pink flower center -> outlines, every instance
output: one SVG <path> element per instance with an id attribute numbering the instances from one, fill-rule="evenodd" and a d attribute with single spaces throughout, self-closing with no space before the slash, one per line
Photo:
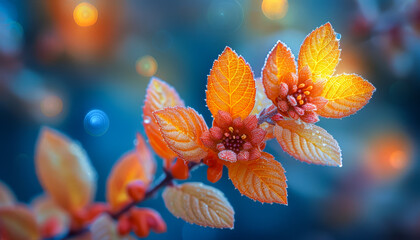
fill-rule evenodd
<path id="1" fill-rule="evenodd" d="M 312 85 L 308 85 L 308 86 L 304 83 L 302 83 L 297 86 L 297 90 L 292 95 L 296 100 L 298 105 L 300 106 L 304 105 L 308 101 L 307 97 L 311 94 L 311 89 L 312 91 L 313 87 Z"/>
<path id="2" fill-rule="evenodd" d="M 245 139 L 248 137 L 244 134 L 241 134 L 239 130 L 237 128 L 236 131 L 233 127 L 229 127 L 227 132 L 224 133 L 223 136 L 221 143 L 224 145 L 225 149 L 234 151 L 235 153 L 239 153 L 243 148 L 243 144 L 245 143 Z"/>

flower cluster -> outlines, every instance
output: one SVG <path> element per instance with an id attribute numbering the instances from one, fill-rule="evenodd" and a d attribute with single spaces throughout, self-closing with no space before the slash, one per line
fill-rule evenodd
<path id="1" fill-rule="evenodd" d="M 146 237 L 151 231 L 162 233 L 166 231 L 166 224 L 158 212 L 152 209 L 135 206 L 164 188 L 162 195 L 167 209 L 175 216 L 194 224 L 219 228 L 234 228 L 234 210 L 222 192 L 202 183 L 190 183 L 176 184 L 175 179 L 187 179 L 192 168 L 207 165 L 207 179 L 214 183 L 222 177 L 224 167 L 228 169 L 229 178 L 242 195 L 261 202 L 287 204 L 287 188 L 285 172 L 280 162 L 265 150 L 267 140 L 275 137 L 282 149 L 298 160 L 315 164 L 334 166 L 342 166 L 341 151 L 335 139 L 323 129 L 313 124 L 319 121 L 319 117 L 340 118 L 351 115 L 366 105 L 375 90 L 372 84 L 355 74 L 345 74 L 333 75 L 340 56 L 339 42 L 331 25 L 327 23 L 308 35 L 301 46 L 297 64 L 292 53 L 285 44 L 278 42 L 267 56 L 261 78 L 255 78 L 250 66 L 228 46 L 214 63 L 207 80 L 206 103 L 213 117 L 212 126 L 209 128 L 202 116 L 193 109 L 185 106 L 175 89 L 163 81 L 153 77 L 148 86 L 143 109 L 143 126 L 152 149 L 164 162 L 164 176 L 152 185 L 157 166 L 153 156 L 142 136 L 138 135 L 135 149 L 122 156 L 115 164 L 107 180 L 105 203 L 93 202 L 96 186 L 96 175 L 83 148 L 62 134 L 47 128 L 42 129 L 37 145 L 36 164 L 38 177 L 46 194 L 32 203 L 30 209 L 16 202 L 10 190 L 0 183 L 0 239 L 33 239 L 64 238 L 83 234 L 88 239 L 129 239 L 132 233 L 139 237 Z"/>

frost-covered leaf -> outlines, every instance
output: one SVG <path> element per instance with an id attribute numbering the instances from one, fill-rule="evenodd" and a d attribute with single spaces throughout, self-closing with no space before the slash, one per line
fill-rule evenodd
<path id="1" fill-rule="evenodd" d="M 305 66 L 308 66 L 312 74 L 315 79 L 312 80 L 316 81 L 318 79 L 325 79 L 333 74 L 338 63 L 340 55 L 339 42 L 333 29 L 330 23 L 326 23 L 326 24 L 316 29 L 307 36 L 304 41 L 300 49 L 298 61 L 298 68 L 300 72 Z"/>
<path id="2" fill-rule="evenodd" d="M 337 141 L 325 130 L 315 125 L 310 125 L 300 124 L 293 120 L 278 121 L 274 129 L 274 135 L 276 136 L 277 140 L 283 149 L 285 151 L 298 160 L 315 164 L 333 166 L 342 166 L 341 151 Z"/>
<path id="3" fill-rule="evenodd" d="M 168 146 L 182 159 L 190 161 L 199 161 L 207 155 L 207 151 L 199 138 L 208 128 L 202 116 L 197 113 L 194 109 L 182 107 L 174 107 L 172 108 L 167 108 L 154 112 L 154 116 L 155 116 L 161 129 L 161 133 Z"/>
<path id="4" fill-rule="evenodd" d="M 341 74 L 328 79 L 324 87 L 322 96 L 329 101 L 324 107 L 317 111 L 320 116 L 334 118 L 340 118 L 348 116 L 356 112 L 365 106 L 371 98 L 375 88 L 372 84 L 365 80 L 361 77 L 357 75 L 351 74 Z"/>
<path id="5" fill-rule="evenodd" d="M 168 147 L 160 133 L 159 127 L 156 120 L 153 115 L 153 112 L 167 107 L 184 106 L 184 103 L 174 88 L 165 82 L 155 77 L 152 77 L 146 91 L 146 95 L 143 110 L 143 125 L 150 144 L 153 149 L 160 157 L 166 161 L 166 165 L 169 166 L 170 163 L 177 155 L 170 149 Z"/>
<path id="6" fill-rule="evenodd" d="M 175 216 L 183 219 L 188 222 L 203 226 L 218 228 L 233 228 L 234 224 L 234 210 L 222 192 L 212 187 L 199 183 L 187 183 L 180 185 L 167 187 L 163 193 L 163 199 L 168 210 Z"/>
<path id="7" fill-rule="evenodd" d="M 213 66 L 208 77 L 208 82 L 206 94 L 206 102 L 210 111 L 215 118 L 219 110 L 229 112 L 233 118 L 240 117 L 243 119 L 247 117 L 254 107 L 256 90 L 255 87 L 255 82 L 251 68 L 242 57 L 238 56 L 231 48 L 227 47 L 225 49 L 218 59 L 214 61 Z"/>
<path id="8" fill-rule="evenodd" d="M 265 203 L 274 203 L 287 204 L 287 188 L 285 172 L 283 168 L 279 162 L 275 160 L 273 156 L 267 153 L 263 152 L 261 158 L 253 161 L 240 161 L 227 165 L 229 174 L 229 177 L 236 188 L 243 194 L 252 199 Z"/>

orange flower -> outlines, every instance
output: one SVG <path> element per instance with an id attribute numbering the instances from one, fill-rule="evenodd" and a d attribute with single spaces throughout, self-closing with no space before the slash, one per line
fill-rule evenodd
<path id="1" fill-rule="evenodd" d="M 156 111 L 153 113 L 167 146 L 182 159 L 186 161 L 198 162 L 202 161 L 208 166 L 207 177 L 209 181 L 216 182 L 222 177 L 223 166 L 227 166 L 230 178 L 235 186 L 239 189 L 241 193 L 255 200 L 287 204 L 286 181 L 284 171 L 279 162 L 275 161 L 271 155 L 262 151 L 265 146 L 266 131 L 259 126 L 257 115 L 250 115 L 254 108 L 256 95 L 256 85 L 251 68 L 244 60 L 228 47 L 224 51 L 214 63 L 209 76 L 206 94 L 206 103 L 214 118 L 213 125 L 209 130 L 201 115 L 191 108 L 179 107 L 171 107 Z M 266 176 L 272 176 L 268 182 Z M 251 184 L 254 186 L 244 187 Z M 231 175 L 231 171 L 236 173 Z"/>
<path id="2" fill-rule="evenodd" d="M 340 54 L 339 41 L 330 23 L 328 23 L 315 30 L 307 36 L 302 45 L 299 53 L 298 64 L 298 73 L 296 73 L 296 67 L 294 56 L 284 43 L 278 42 L 269 54 L 262 72 L 262 78 L 265 90 L 267 96 L 278 109 L 279 113 L 286 117 L 297 120 L 300 119 L 307 123 L 314 123 L 319 121 L 318 115 L 323 117 L 340 118 L 350 115 L 361 109 L 370 99 L 375 89 L 371 84 L 359 76 L 352 74 L 344 74 L 332 76 L 338 63 Z"/>

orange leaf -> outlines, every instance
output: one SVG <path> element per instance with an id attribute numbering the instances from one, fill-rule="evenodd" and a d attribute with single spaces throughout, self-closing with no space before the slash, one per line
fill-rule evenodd
<path id="1" fill-rule="evenodd" d="M 234 222 L 234 210 L 222 192 L 212 187 L 199 183 L 187 183 L 180 185 L 167 187 L 163 193 L 163 197 L 166 207 L 173 215 L 182 219 L 188 222 L 202 226 L 218 228 L 233 228 Z"/>
<path id="2" fill-rule="evenodd" d="M 255 105 L 250 115 L 257 115 L 264 109 L 270 106 L 272 103 L 267 97 L 264 91 L 264 87 L 261 78 L 257 78 L 255 81 L 256 86 L 256 90 Z"/>
<path id="3" fill-rule="evenodd" d="M 259 159 L 251 161 L 240 161 L 227 165 L 228 169 L 229 177 L 236 188 L 243 194 L 252 199 L 265 203 L 274 203 L 287 204 L 287 188 L 285 172 L 280 163 L 276 161 L 272 155 L 262 152 L 262 156 Z"/>
<path id="4" fill-rule="evenodd" d="M 145 173 L 149 180 L 147 181 L 151 182 L 153 180 L 155 172 L 156 172 L 156 162 L 152 153 L 147 145 L 145 140 L 141 134 L 137 134 L 136 139 L 137 140 L 136 145 L 136 150 L 140 156 L 140 158 L 139 159 L 145 171 Z"/>
<path id="5" fill-rule="evenodd" d="M 274 134 L 284 151 L 288 153 L 298 160 L 314 164 L 334 166 L 342 166 L 341 151 L 337 141 L 328 133 L 323 129 L 315 125 L 308 125 L 300 124 L 293 120 L 284 120 L 278 122 L 274 129 Z"/>
<path id="6" fill-rule="evenodd" d="M 277 104 L 276 99 L 279 95 L 280 89 L 280 83 L 284 81 L 283 79 L 286 74 L 290 72 L 292 73 L 296 73 L 296 66 L 294 57 L 289 48 L 282 42 L 278 41 L 277 43 L 268 55 L 263 68 L 262 75 L 262 79 L 267 96 L 273 103 Z"/>
<path id="7" fill-rule="evenodd" d="M 0 239 L 26 240 L 37 240 L 41 238 L 40 234 L 35 218 L 33 214 L 30 210 L 23 206 L 18 205 L 16 206 L 5 206 L 0 208 Z"/>
<path id="8" fill-rule="evenodd" d="M 131 151 L 120 158 L 113 167 L 111 173 L 108 178 L 107 183 L 107 201 L 111 206 L 113 210 L 117 210 L 125 205 L 131 201 L 131 199 L 127 191 L 127 185 L 131 182 L 135 180 L 139 180 L 145 183 L 146 186 L 149 185 L 153 178 L 153 174 L 151 177 L 143 164 L 142 158 L 145 156 L 136 151 Z"/>
<path id="9" fill-rule="evenodd" d="M 208 128 L 202 116 L 197 113 L 194 109 L 182 107 L 175 107 L 171 108 L 166 108 L 153 113 L 155 116 L 161 129 L 161 134 L 168 145 L 181 159 L 192 161 L 199 161 L 207 155 L 207 151 L 199 138 Z"/>
<path id="10" fill-rule="evenodd" d="M 9 206 L 15 204 L 16 200 L 14 195 L 13 193 L 7 185 L 0 181 L 0 207 L 5 206 Z"/>
<path id="11" fill-rule="evenodd" d="M 326 23 L 326 24 L 318 28 L 310 33 L 305 39 L 301 47 L 299 54 L 298 62 L 298 66 L 299 72 L 304 66 L 308 65 L 314 78 L 313 80 L 321 79 L 325 79 L 333 74 L 338 63 L 340 55 L 339 42 L 333 29 L 330 23 Z"/>
<path id="12" fill-rule="evenodd" d="M 357 75 L 351 74 L 340 74 L 342 75 L 335 76 L 329 79 L 324 87 L 322 95 L 328 102 L 325 107 L 317 111 L 320 116 L 334 118 L 340 118 L 348 116 L 356 112 L 365 106 L 371 98 L 375 88 L 372 84 L 365 80 L 361 77 Z"/>
<path id="13" fill-rule="evenodd" d="M 70 224 L 70 218 L 68 214 L 53 201 L 49 196 L 41 195 L 33 200 L 31 203 L 31 206 L 34 212 L 38 226 L 40 226 L 43 237 L 51 237 L 59 235 L 64 233 L 69 230 Z"/>
<path id="14" fill-rule="evenodd" d="M 154 111 L 160 110 L 166 107 L 184 106 L 184 102 L 182 100 L 179 96 L 175 89 L 165 82 L 155 77 L 152 77 L 148 86 L 145 99 L 143 110 L 143 125 L 150 144 L 156 154 L 166 161 L 166 166 L 169 166 L 172 161 L 176 156 L 176 153 L 169 149 L 167 145 L 160 134 L 159 127 L 153 115 Z"/>
<path id="15" fill-rule="evenodd" d="M 240 117 L 243 119 L 247 117 L 254 107 L 256 90 L 252 71 L 250 67 L 243 58 L 239 56 L 227 46 L 218 59 L 214 61 L 213 66 L 208 77 L 208 82 L 206 94 L 207 98 L 206 99 L 207 105 L 213 116 L 216 116 L 219 110 L 222 110 L 230 113 L 233 118 Z"/>
<path id="16" fill-rule="evenodd" d="M 55 202 L 68 211 L 74 212 L 80 210 L 92 201 L 95 193 L 96 183 L 96 174 L 89 161 L 87 154 L 80 145 L 60 133 L 48 128 L 43 128 L 38 139 L 36 154 L 36 167 L 38 177 L 43 187 L 54 200 Z"/>

